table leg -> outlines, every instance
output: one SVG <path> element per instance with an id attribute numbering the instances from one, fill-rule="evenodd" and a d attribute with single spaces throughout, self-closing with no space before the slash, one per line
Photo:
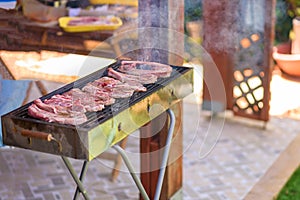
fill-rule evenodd
<path id="1" fill-rule="evenodd" d="M 89 200 L 89 198 L 87 192 L 84 187 L 82 183 L 82 181 L 84 177 L 88 166 L 88 162 L 86 161 L 85 160 L 81 171 L 80 177 L 79 179 L 72 165 L 67 157 L 63 156 L 61 156 L 67 168 L 72 176 L 74 180 L 77 185 L 76 191 L 74 195 L 74 200 L 76 199 L 79 192 L 79 190 L 82 194 L 85 200 Z"/>

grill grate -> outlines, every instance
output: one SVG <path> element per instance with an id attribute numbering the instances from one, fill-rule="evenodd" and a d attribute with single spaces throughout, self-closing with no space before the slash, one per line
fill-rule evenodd
<path id="1" fill-rule="evenodd" d="M 193 72 L 191 68 L 171 66 L 173 70 L 170 77 L 166 78 L 160 78 L 156 83 L 144 85 L 148 90 L 145 92 L 136 92 L 130 98 L 124 99 L 117 99 L 115 103 L 110 106 L 106 106 L 102 111 L 96 112 L 86 113 L 88 121 L 77 126 L 48 122 L 33 118 L 27 114 L 28 108 L 33 102 L 31 102 L 1 117 L 3 140 L 4 144 L 58 155 L 62 155 L 78 159 L 92 160 L 111 146 L 122 140 L 122 139 L 160 114 L 175 103 L 193 92 Z M 88 83 L 108 74 L 106 68 L 111 67 L 117 70 L 121 63 L 117 62 L 107 67 L 60 88 L 42 97 L 41 101 L 50 98 L 54 95 L 66 92 L 73 88 L 81 88 Z M 55 140 L 48 141 L 48 136 L 52 136 Z M 153 106 L 161 103 L 161 107 Z"/>
<path id="2" fill-rule="evenodd" d="M 136 92 L 129 98 L 120 99 L 116 99 L 116 102 L 110 106 L 106 106 L 102 111 L 86 113 L 88 120 L 84 123 L 77 126 L 78 127 L 86 129 L 90 129 L 98 125 L 111 118 L 115 115 L 123 111 L 129 107 L 140 101 L 161 88 L 164 87 L 173 80 L 180 76 L 190 69 L 188 68 L 172 66 L 173 70 L 170 77 L 166 78 L 159 78 L 157 82 L 152 84 L 143 85 L 147 88 L 147 92 Z M 107 68 L 111 67 L 116 70 L 117 70 L 120 64 L 120 61 L 112 64 L 105 68 L 93 73 L 74 82 L 60 88 L 42 97 L 41 96 L 41 100 L 49 99 L 56 94 L 61 94 L 68 91 L 73 88 L 82 88 L 88 83 L 107 75 Z M 27 114 L 27 108 L 33 103 L 31 102 L 16 110 L 10 113 L 17 118 L 21 118 L 30 121 L 38 123 L 53 124 L 53 123 L 46 122 L 32 117 Z M 68 127 L 74 127 L 73 125 L 59 124 L 55 123 L 58 125 Z"/>

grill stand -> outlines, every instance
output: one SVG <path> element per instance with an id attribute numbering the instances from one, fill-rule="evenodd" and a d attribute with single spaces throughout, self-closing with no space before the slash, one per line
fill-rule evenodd
<path id="1" fill-rule="evenodd" d="M 168 113 L 170 121 L 165 148 L 163 154 L 162 161 L 160 166 L 160 170 L 157 183 L 156 188 L 154 199 L 155 200 L 159 200 L 161 193 L 163 182 L 164 177 L 170 150 L 171 143 L 173 135 L 175 124 L 175 116 L 172 110 L 169 108 L 166 112 Z M 90 199 L 82 183 L 87 170 L 89 162 L 88 161 L 84 161 L 79 179 L 72 165 L 67 157 L 63 156 L 61 156 L 65 164 L 73 178 L 77 186 L 73 199 L 74 200 L 76 200 L 80 191 L 82 194 L 85 200 L 89 200 Z M 144 200 L 150 200 L 150 199 L 142 184 L 140 179 L 137 175 L 137 174 L 123 148 L 122 148 L 118 145 L 114 145 L 113 147 L 121 156 L 132 177 L 142 196 Z"/>
<path id="2" fill-rule="evenodd" d="M 73 200 L 76 200 L 79 192 L 82 193 L 83 197 L 87 200 L 89 200 L 89 198 L 87 194 L 87 192 L 84 187 L 82 183 L 84 177 L 88 168 L 89 161 L 84 161 L 81 172 L 80 177 L 79 179 L 72 165 L 67 157 L 63 156 L 61 156 L 65 164 L 68 169 L 74 180 L 77 185 L 77 187 L 74 195 Z"/>

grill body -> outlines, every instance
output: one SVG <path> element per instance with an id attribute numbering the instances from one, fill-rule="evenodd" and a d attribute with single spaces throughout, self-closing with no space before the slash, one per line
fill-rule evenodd
<path id="1" fill-rule="evenodd" d="M 121 140 L 165 111 L 174 104 L 193 92 L 193 69 L 184 67 L 172 66 L 173 71 L 170 77 L 158 79 L 157 83 L 146 85 L 148 91 L 135 93 L 131 98 L 125 99 L 118 99 L 113 105 L 105 107 L 102 111 L 87 113 L 88 121 L 77 126 L 46 122 L 32 117 L 28 116 L 27 111 L 32 102 L 25 105 L 1 117 L 3 132 L 3 144 L 57 155 L 61 155 L 77 159 L 91 160 L 96 157 L 107 149 Z M 56 94 L 61 94 L 75 87 L 81 88 L 86 84 L 105 75 L 108 67 L 118 68 L 120 62 L 116 62 L 106 68 L 102 69 L 54 91 L 42 97 L 42 100 L 47 99 Z M 53 140 L 48 140 L 43 136 L 51 134 Z M 21 134 L 25 132 L 31 132 L 34 134 L 28 135 Z"/>

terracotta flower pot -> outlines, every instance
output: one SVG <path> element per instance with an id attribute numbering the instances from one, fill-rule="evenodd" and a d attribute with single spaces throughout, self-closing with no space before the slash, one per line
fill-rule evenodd
<path id="1" fill-rule="evenodd" d="M 276 62 L 278 67 L 280 68 L 282 72 L 291 76 L 295 76 L 300 77 L 300 54 L 291 54 L 291 44 L 289 43 L 284 43 L 274 47 L 273 52 L 273 58 Z"/>

